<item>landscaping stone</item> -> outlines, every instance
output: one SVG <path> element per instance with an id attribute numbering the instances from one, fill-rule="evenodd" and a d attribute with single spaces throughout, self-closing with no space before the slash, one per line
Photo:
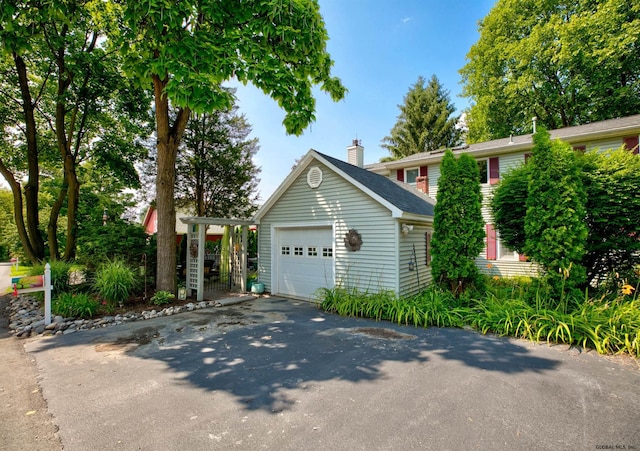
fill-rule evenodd
<path id="1" fill-rule="evenodd" d="M 217 307 L 254 299 L 254 296 L 245 296 L 214 301 L 203 301 L 195 303 L 191 302 L 183 306 L 172 306 L 158 311 L 154 310 L 139 313 L 133 312 L 94 319 L 65 318 L 57 315 L 52 318 L 52 322 L 48 325 L 44 325 L 44 314 L 39 302 L 34 298 L 28 295 L 21 295 L 11 299 L 6 308 L 9 312 L 9 330 L 15 337 L 27 338 L 33 335 L 39 335 L 43 336 L 69 334 L 79 331 L 114 326 L 120 324 L 166 316 L 207 308 Z"/>

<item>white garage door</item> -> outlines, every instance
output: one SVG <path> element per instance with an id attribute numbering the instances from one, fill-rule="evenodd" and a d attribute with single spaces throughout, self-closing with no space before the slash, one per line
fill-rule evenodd
<path id="1" fill-rule="evenodd" d="M 276 293 L 304 299 L 311 299 L 317 289 L 324 287 L 334 288 L 334 263 L 333 235 L 331 227 L 302 227 L 298 228 L 278 228 L 277 267 L 277 288 Z"/>

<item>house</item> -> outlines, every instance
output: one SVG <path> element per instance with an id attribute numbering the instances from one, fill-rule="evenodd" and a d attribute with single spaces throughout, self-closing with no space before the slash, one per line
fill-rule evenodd
<path id="1" fill-rule="evenodd" d="M 527 261 L 525 257 L 516 253 L 504 246 L 493 224 L 489 204 L 493 189 L 504 173 L 515 166 L 524 163 L 531 154 L 533 146 L 532 134 L 518 136 L 463 146 L 453 149 L 454 155 L 465 153 L 472 155 L 479 164 L 481 177 L 481 188 L 483 196 L 483 214 L 486 224 L 486 247 L 476 261 L 483 272 L 494 275 L 509 276 L 521 274 L 537 274 L 538 267 Z M 589 124 L 564 128 L 550 131 L 551 138 L 564 141 L 572 145 L 575 150 L 582 151 L 618 149 L 623 145 L 637 155 L 640 131 L 640 115 L 597 122 Z M 370 171 L 397 181 L 411 185 L 435 200 L 437 193 L 440 163 L 445 150 L 420 153 L 398 160 L 364 166 Z"/>
<path id="2" fill-rule="evenodd" d="M 150 205 L 147 209 L 143 218 L 142 225 L 149 236 L 157 233 L 157 211 L 154 205 Z M 188 233 L 188 224 L 185 223 L 180 219 L 189 217 L 182 212 L 178 211 L 176 215 L 176 236 L 177 244 L 179 244 L 183 236 Z M 206 241 L 216 242 L 222 238 L 224 229 L 221 225 L 208 225 L 207 230 Z"/>
<path id="3" fill-rule="evenodd" d="M 356 140 L 348 149 L 348 163 L 313 150 L 308 152 L 256 214 L 253 220 L 258 224 L 259 278 L 269 293 L 311 300 L 319 288 L 339 286 L 373 292 L 389 290 L 402 295 L 416 294 L 431 281 L 429 243 L 432 227 L 434 200 L 407 184 L 362 168 L 363 149 Z"/>
<path id="4" fill-rule="evenodd" d="M 339 286 L 372 292 L 390 290 L 404 297 L 417 293 L 431 281 L 430 244 L 440 165 L 444 150 L 416 154 L 399 160 L 363 166 L 363 147 L 356 140 L 348 149 L 348 163 L 311 149 L 256 214 L 254 220 L 259 230 L 259 278 L 269 293 L 311 300 L 319 288 Z M 483 273 L 502 276 L 537 275 L 538 266 L 504 246 L 492 222 L 489 204 L 493 189 L 505 172 L 527 160 L 533 149 L 532 134 L 528 134 L 453 148 L 454 154 L 468 153 L 476 159 L 480 168 L 484 218 L 486 223 L 486 246 L 476 262 Z M 637 154 L 640 131 L 640 115 L 549 131 L 552 139 L 560 139 L 572 145 L 577 151 L 606 150 L 623 146 Z"/>

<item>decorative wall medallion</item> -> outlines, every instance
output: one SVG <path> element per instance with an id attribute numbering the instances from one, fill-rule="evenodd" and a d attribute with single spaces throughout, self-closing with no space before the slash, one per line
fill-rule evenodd
<path id="1" fill-rule="evenodd" d="M 350 229 L 345 235 L 344 239 L 344 243 L 346 248 L 351 251 L 357 251 L 361 249 L 362 243 L 362 239 L 360 233 L 355 229 Z"/>
<path id="2" fill-rule="evenodd" d="M 309 187 L 313 189 L 317 188 L 321 185 L 323 178 L 323 173 L 321 169 L 317 166 L 312 166 L 307 173 L 307 183 Z"/>

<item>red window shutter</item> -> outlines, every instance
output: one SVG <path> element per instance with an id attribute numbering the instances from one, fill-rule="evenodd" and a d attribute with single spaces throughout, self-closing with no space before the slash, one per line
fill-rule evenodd
<path id="1" fill-rule="evenodd" d="M 530 158 L 532 157 L 532 153 L 525 153 L 524 155 L 524 159 L 525 163 L 527 163 L 529 159 Z"/>
<path id="2" fill-rule="evenodd" d="M 638 136 L 629 136 L 631 137 L 627 137 L 623 138 L 624 146 L 625 146 L 627 150 L 631 150 L 634 154 L 638 154 L 639 139 Z"/>
<path id="3" fill-rule="evenodd" d="M 428 177 L 428 166 L 420 166 L 419 171 L 419 175 L 421 176 Z"/>
<path id="4" fill-rule="evenodd" d="M 431 237 L 431 233 L 426 231 L 425 236 L 426 264 L 425 262 L 426 266 L 430 266 L 431 258 L 431 243 L 430 245 Z"/>
<path id="5" fill-rule="evenodd" d="M 584 145 L 580 145 L 578 146 L 573 146 L 573 150 L 575 151 L 582 152 L 582 153 L 586 152 L 586 146 Z"/>
<path id="6" fill-rule="evenodd" d="M 496 184 L 499 182 L 499 157 L 493 157 L 489 159 L 489 165 L 490 183 L 491 185 Z"/>
<path id="7" fill-rule="evenodd" d="M 496 230 L 492 224 L 486 224 L 487 246 L 487 260 L 496 260 L 497 254 Z"/>
<path id="8" fill-rule="evenodd" d="M 397 169 L 397 180 L 403 182 L 404 182 L 404 169 Z"/>

